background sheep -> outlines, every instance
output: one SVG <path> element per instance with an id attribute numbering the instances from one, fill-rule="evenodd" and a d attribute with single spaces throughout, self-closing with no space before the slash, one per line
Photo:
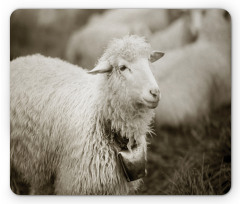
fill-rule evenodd
<path id="1" fill-rule="evenodd" d="M 77 64 L 85 68 L 89 69 L 93 67 L 97 59 L 101 56 L 103 49 L 106 45 L 109 40 L 115 37 L 121 37 L 127 34 L 136 34 L 142 36 L 148 37 L 151 33 L 164 28 L 175 18 L 176 18 L 173 14 L 179 13 L 172 11 L 171 16 L 169 10 L 159 9 L 115 9 L 107 11 L 103 15 L 97 14 L 93 15 L 86 26 L 73 34 L 70 38 L 66 51 L 66 59 L 72 63 Z M 95 48 L 91 50 L 91 44 Z"/>
<path id="2" fill-rule="evenodd" d="M 106 11 L 104 14 L 100 15 L 96 14 L 90 19 L 89 24 L 103 24 L 107 25 L 108 23 L 113 24 L 126 24 L 128 25 L 141 23 L 147 26 L 150 30 L 152 32 L 163 29 L 168 26 L 169 23 L 176 17 L 172 15 L 175 14 L 174 12 L 170 13 L 173 14 L 170 16 L 168 10 L 160 9 L 111 9 L 113 10 Z M 173 16 L 172 18 L 170 17 Z"/>
<path id="3" fill-rule="evenodd" d="M 65 25 L 69 27 L 71 27 L 71 24 L 76 23 L 74 22 L 75 20 L 77 15 L 81 16 L 87 10 L 83 10 L 79 11 L 76 9 L 67 9 L 69 10 L 61 9 L 62 10 L 56 9 L 45 9 L 41 10 L 41 9 L 36 11 L 39 11 L 35 13 L 37 13 L 37 24 L 41 27 L 45 27 L 48 29 L 50 29 L 55 26 L 58 27 L 59 25 L 60 24 Z"/>
<path id="4" fill-rule="evenodd" d="M 24 183 L 30 184 L 30 194 L 126 194 L 131 193 L 138 188 L 141 180 L 127 182 L 122 169 L 117 158 L 118 148 L 115 143 L 114 132 L 120 137 L 128 138 L 127 148 L 131 151 L 134 144 L 142 148 L 146 155 L 146 135 L 150 130 L 149 125 L 154 114 L 153 108 L 157 106 L 159 98 L 159 89 L 149 67 L 150 45 L 145 42 L 143 38 L 135 36 L 127 36 L 122 39 L 117 39 L 111 42 L 95 68 L 89 74 L 84 70 L 60 60 L 36 55 L 19 58 L 11 62 L 11 170 L 19 175 Z M 163 54 L 154 52 L 150 59 L 152 62 L 160 58 Z M 107 135 L 107 129 L 111 130 L 111 134 Z"/>
<path id="5" fill-rule="evenodd" d="M 28 55 L 30 54 L 41 53 L 47 56 L 58 57 L 64 59 L 66 46 L 69 36 L 74 31 L 80 27 L 86 24 L 89 17 L 94 13 L 99 13 L 105 11 L 102 9 L 66 9 L 19 9 L 14 11 L 11 15 L 10 26 L 10 60 L 15 59 L 16 57 Z"/>
<path id="6" fill-rule="evenodd" d="M 197 118 L 208 114 L 212 108 L 216 109 L 222 105 L 231 103 L 231 58 L 230 54 L 231 42 L 231 33 L 229 19 L 224 10 L 208 10 L 203 12 L 201 29 L 199 32 L 199 39 L 193 44 L 167 53 L 165 58 L 160 62 L 154 64 L 153 71 L 163 95 L 163 99 L 160 106 L 156 109 L 156 125 L 177 125 L 190 122 Z"/>
<path id="7" fill-rule="evenodd" d="M 161 48 L 161 50 L 166 51 L 178 48 L 183 46 L 192 42 L 196 39 L 197 35 L 197 30 L 199 30 L 199 12 L 194 10 L 192 11 L 185 11 L 184 15 L 183 15 L 179 18 L 170 24 L 166 29 L 155 32 L 150 38 L 150 44 L 152 45 L 153 49 L 157 49 Z"/>
<path id="8" fill-rule="evenodd" d="M 125 24 L 121 24 L 109 23 L 107 24 L 96 24 L 89 26 L 88 25 L 80 30 L 75 32 L 71 37 L 68 43 L 66 50 L 66 59 L 70 62 L 80 65 L 85 68 L 89 69 L 93 68 L 97 60 L 101 55 L 109 40 L 113 38 L 122 37 L 128 34 L 137 34 L 140 36 L 149 36 L 150 32 L 148 28 L 143 24 L 139 23 L 133 25 Z"/>

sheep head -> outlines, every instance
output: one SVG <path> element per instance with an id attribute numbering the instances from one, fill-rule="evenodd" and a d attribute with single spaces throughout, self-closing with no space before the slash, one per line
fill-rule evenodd
<path id="1" fill-rule="evenodd" d="M 100 59 L 96 67 L 88 72 L 91 74 L 101 74 L 105 73 L 108 77 L 108 83 L 111 88 L 115 93 L 118 92 L 119 98 L 124 99 L 128 99 L 125 103 L 129 104 L 129 99 L 136 104 L 147 107 L 152 109 L 157 107 L 160 97 L 160 91 L 156 81 L 152 73 L 150 68 L 152 63 L 156 61 L 162 57 L 164 53 L 157 51 L 150 52 L 150 45 L 146 42 L 144 38 L 133 35 L 129 35 L 131 36 L 126 36 L 121 39 L 115 39 L 111 41 L 104 53 Z"/>

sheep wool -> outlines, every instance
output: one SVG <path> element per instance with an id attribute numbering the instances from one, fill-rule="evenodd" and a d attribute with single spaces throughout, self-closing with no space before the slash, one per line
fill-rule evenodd
<path id="1" fill-rule="evenodd" d="M 85 70 L 56 58 L 45 57 L 39 54 L 31 56 L 19 57 L 11 62 L 10 82 L 11 124 L 11 168 L 18 172 L 21 181 L 27 183 L 30 187 L 30 194 L 59 194 L 63 195 L 76 194 L 110 194 L 121 195 L 134 193 L 141 183 L 141 179 L 128 183 L 117 158 L 117 153 L 111 138 L 106 132 L 106 124 L 110 123 L 111 129 L 120 132 L 121 136 L 129 139 L 128 149 L 131 149 L 132 142 L 141 143 L 146 151 L 146 134 L 151 131 L 149 125 L 154 115 L 154 111 L 144 106 L 135 106 L 135 100 L 127 93 L 130 87 L 126 87 L 119 76 L 113 73 L 118 72 L 114 68 L 111 74 L 89 74 Z M 150 47 L 142 38 L 134 36 L 128 36 L 120 40 L 114 40 L 110 43 L 103 56 L 99 61 L 108 60 L 113 62 L 118 56 L 129 57 L 129 61 L 141 56 L 149 57 Z"/>

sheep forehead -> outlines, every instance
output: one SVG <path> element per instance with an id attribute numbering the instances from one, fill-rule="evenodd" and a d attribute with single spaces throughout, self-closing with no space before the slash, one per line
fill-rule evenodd
<path id="1" fill-rule="evenodd" d="M 109 55 L 108 57 L 114 61 L 120 57 L 129 62 L 133 62 L 134 61 L 138 58 L 148 58 L 150 54 L 151 47 L 150 44 L 147 43 L 143 37 L 140 37 L 133 35 L 129 36 L 126 36 L 121 39 L 115 39 L 111 41 L 105 53 Z"/>
<path id="2" fill-rule="evenodd" d="M 143 57 L 139 57 L 134 60 L 130 62 L 123 58 L 118 59 L 117 62 L 118 60 L 118 65 L 121 66 L 119 65 L 124 65 L 130 68 L 131 68 L 132 71 L 137 70 L 141 70 L 139 71 L 145 70 L 150 67 L 149 64 L 149 63 L 148 59 L 147 59 Z"/>

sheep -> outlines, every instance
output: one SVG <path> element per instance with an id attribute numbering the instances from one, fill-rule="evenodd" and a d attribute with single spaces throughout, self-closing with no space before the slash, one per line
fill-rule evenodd
<path id="1" fill-rule="evenodd" d="M 140 36 L 150 36 L 150 30 L 145 26 L 141 22 L 133 25 L 121 24 L 113 24 L 109 23 L 107 24 L 96 24 L 89 26 L 88 25 L 75 32 L 71 35 L 70 39 L 67 44 L 66 52 L 65 56 L 66 56 L 67 61 L 81 66 L 85 68 L 90 69 L 94 66 L 96 61 L 101 55 L 109 40 L 113 38 L 117 38 L 122 37 L 128 34 L 136 34 Z"/>
<path id="2" fill-rule="evenodd" d="M 36 15 L 36 22 L 35 24 L 41 29 L 46 29 L 48 32 L 52 30 L 60 31 L 64 28 L 67 32 L 74 30 L 80 26 L 81 26 L 86 23 L 86 22 L 93 13 L 103 12 L 101 10 L 95 9 L 37 9 L 34 11 Z"/>
<path id="3" fill-rule="evenodd" d="M 36 22 L 37 26 L 43 29 L 52 30 L 59 30 L 63 28 L 63 25 L 65 29 L 71 29 L 75 26 L 77 19 L 77 17 L 84 13 L 84 10 L 72 9 L 38 9 L 40 10 L 36 10 L 37 17 L 37 21 Z"/>
<path id="4" fill-rule="evenodd" d="M 150 69 L 150 64 L 162 57 L 163 53 L 155 51 L 151 52 L 151 47 L 143 37 L 132 35 L 119 39 L 115 39 L 110 42 L 95 68 L 89 71 L 56 58 L 45 57 L 41 55 L 35 55 L 17 58 L 11 62 L 10 83 L 11 156 L 11 170 L 19 175 L 18 179 L 30 186 L 29 194 L 59 194 L 63 195 L 76 194 L 127 194 L 135 192 L 143 181 L 139 178 L 145 174 L 137 175 L 136 169 L 145 171 L 147 145 L 146 134 L 151 131 L 150 124 L 154 116 L 154 109 L 158 104 L 160 95 L 158 86 Z M 131 170 L 130 172 L 124 173 L 121 162 L 126 165 L 124 170 Z M 11 172 L 12 183 L 16 183 Z M 134 164 L 132 169 L 127 163 Z"/>
<path id="5" fill-rule="evenodd" d="M 156 113 L 155 124 L 157 128 L 165 125 L 172 126 L 179 126 L 187 123 L 192 124 L 202 117 L 207 116 L 211 110 L 231 102 L 231 37 L 230 20 L 226 11 L 218 9 L 212 9 L 201 12 L 201 23 L 197 41 L 194 43 L 178 49 L 167 52 L 163 60 L 156 62 L 153 66 L 152 70 L 160 88 L 163 98 L 162 96 L 161 106 L 156 107 Z"/>
<path id="6" fill-rule="evenodd" d="M 157 49 L 161 46 L 161 50 L 166 51 L 164 52 L 174 49 L 178 48 L 190 43 L 194 42 L 197 36 L 197 30 L 199 30 L 198 25 L 199 27 L 199 12 L 198 12 L 194 10 L 192 11 L 185 11 L 184 15 L 183 15 L 172 23 L 171 22 L 170 26 L 163 30 L 156 32 L 151 36 L 150 37 L 150 44 L 152 45 L 153 49 Z"/>
<path id="7" fill-rule="evenodd" d="M 73 33 L 70 37 L 66 47 L 65 56 L 66 60 L 70 62 L 81 66 L 88 69 L 92 68 L 97 60 L 101 55 L 104 48 L 109 40 L 116 37 L 121 37 L 127 34 L 136 34 L 148 38 L 151 34 L 151 33 L 164 28 L 169 24 L 171 19 L 168 10 L 160 9 L 114 9 L 107 11 L 103 14 L 97 14 L 93 15 L 86 26 Z"/>
<path id="8" fill-rule="evenodd" d="M 171 18 L 175 13 L 176 16 L 176 10 L 173 15 L 171 12 L 171 16 L 169 11 L 165 9 L 112 9 L 107 11 L 103 14 L 102 15 L 96 14 L 92 16 L 89 22 L 89 25 L 103 23 L 106 25 L 109 23 L 114 24 L 135 24 L 140 22 L 148 27 L 153 33 L 159 30 L 166 28 L 169 24 L 175 17 Z"/>

